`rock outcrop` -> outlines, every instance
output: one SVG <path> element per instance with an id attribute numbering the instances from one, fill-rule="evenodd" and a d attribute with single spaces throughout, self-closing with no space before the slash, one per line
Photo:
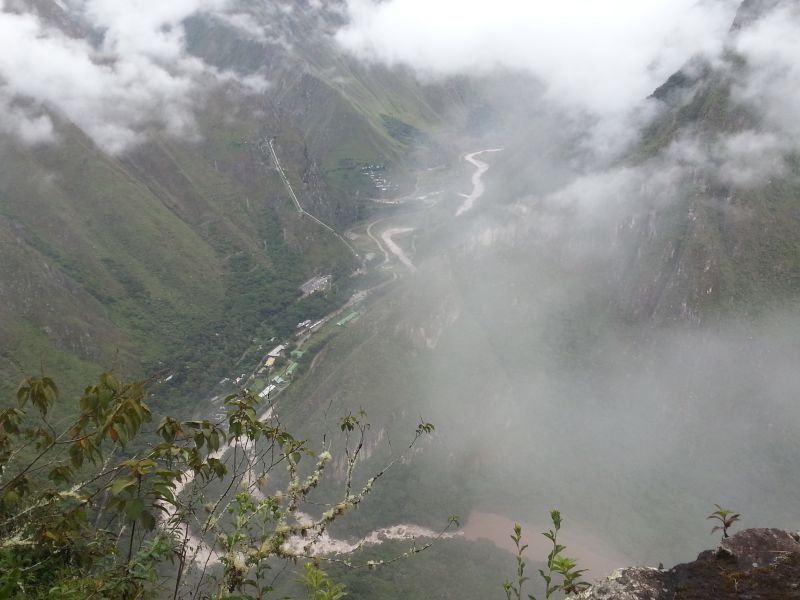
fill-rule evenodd
<path id="1" fill-rule="evenodd" d="M 774 529 L 749 529 L 723 540 L 716 549 L 702 552 L 695 561 L 678 565 L 668 570 L 645 567 L 635 567 L 618 570 L 580 595 L 581 600 L 719 600 L 736 599 L 759 600 L 800 599 L 800 534 Z"/>

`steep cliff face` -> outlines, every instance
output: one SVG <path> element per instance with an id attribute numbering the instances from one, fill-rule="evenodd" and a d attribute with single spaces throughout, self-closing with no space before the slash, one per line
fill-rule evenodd
<path id="1" fill-rule="evenodd" d="M 723 540 L 716 549 L 702 552 L 695 561 L 678 565 L 668 570 L 643 567 L 621 569 L 578 596 L 582 600 L 726 600 L 741 599 L 756 600 L 800 598 L 800 534 L 776 529 L 749 529 Z"/>
<path id="2" fill-rule="evenodd" d="M 753 315 L 793 300 L 800 289 L 800 230 L 797 226 L 800 185 L 796 137 L 783 125 L 792 118 L 770 104 L 769 77 L 757 72 L 765 67 L 749 51 L 755 39 L 764 39 L 763 21 L 780 17 L 776 10 L 788 10 L 788 4 L 772 0 L 755 0 L 742 3 L 731 29 L 725 52 L 714 64 L 695 59 L 656 90 L 651 99 L 662 113 L 646 131 L 631 159 L 636 168 L 647 169 L 656 164 L 662 173 L 671 171 L 668 199 L 644 204 L 627 225 L 620 227 L 619 241 L 628 251 L 615 277 L 621 282 L 619 303 L 625 315 L 632 320 L 650 319 L 657 323 L 679 321 L 697 324 L 723 314 Z"/>

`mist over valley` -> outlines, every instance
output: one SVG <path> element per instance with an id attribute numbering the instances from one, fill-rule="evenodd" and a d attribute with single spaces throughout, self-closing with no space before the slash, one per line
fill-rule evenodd
<path id="1" fill-rule="evenodd" d="M 800 11 L 786 0 L 518 3 L 339 0 L 195 0 L 122 6 L 108 0 L 0 0 L 0 209 L 0 368 L 4 407 L 30 411 L 0 417 L 0 561 L 11 575 L 0 582 L 11 598 L 22 598 L 49 558 L 22 556 L 20 540 L 33 540 L 55 556 L 80 555 L 77 530 L 103 536 L 107 556 L 92 563 L 61 557 L 47 580 L 59 597 L 96 588 L 100 597 L 130 598 L 95 574 L 106 569 L 162 598 L 239 597 L 312 596 L 342 584 L 351 598 L 502 598 L 502 580 L 514 577 L 514 523 L 521 523 L 531 572 L 548 565 L 553 508 L 564 517 L 559 539 L 590 581 L 630 564 L 673 568 L 716 542 L 707 519 L 717 503 L 735 510 L 743 528 L 798 529 L 800 311 L 800 115 L 794 98 L 800 82 Z M 127 460 L 164 461 L 159 485 L 115 483 Z M 63 511 L 53 499 L 80 504 L 85 523 L 54 532 L 44 523 Z M 37 382 L 43 382 L 45 428 L 18 433 L 35 415 Z M 100 388 L 139 407 L 127 418 L 100 392 L 85 387 L 100 377 Z M 125 387 L 101 374 L 144 383 L 135 403 Z M 74 491 L 30 493 L 45 478 Z M 133 567 L 153 559 L 152 575 L 132 577 Z M 319 564 L 332 579 L 308 584 Z M 84 582 L 69 589 L 64 572 Z"/>

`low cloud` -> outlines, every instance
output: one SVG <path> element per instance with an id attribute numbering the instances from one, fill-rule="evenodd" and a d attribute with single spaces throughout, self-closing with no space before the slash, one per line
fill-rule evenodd
<path id="1" fill-rule="evenodd" d="M 785 158 L 790 149 L 788 142 L 777 135 L 749 130 L 725 138 L 713 147 L 710 156 L 718 178 L 722 183 L 740 187 L 744 187 L 764 183 L 766 179 L 786 173 L 787 166 Z"/>
<path id="2" fill-rule="evenodd" d="M 26 144 L 31 145 L 53 141 L 55 137 L 52 120 L 47 115 L 39 114 L 27 107 L 20 106 L 0 88 L 0 133 L 11 134 Z"/>
<path id="3" fill-rule="evenodd" d="M 126 3 L 113 0 L 74 0 L 68 4 L 60 3 L 64 17 L 80 24 L 94 33 L 85 39 L 71 36 L 65 31 L 49 24 L 32 11 L 20 10 L 17 5 L 0 0 L 0 39 L 4 40 L 0 61 L 0 130 L 16 134 L 23 142 L 34 143 L 54 140 L 55 129 L 47 112 L 74 123 L 107 152 L 119 153 L 142 141 L 149 130 L 156 129 L 178 136 L 190 137 L 194 129 L 193 112 L 201 81 L 230 81 L 234 75 L 216 71 L 186 52 L 182 22 L 193 13 L 224 10 L 229 0 L 144 0 Z M 240 82 L 250 90 L 263 90 L 263 82 L 252 79 Z"/>
<path id="4" fill-rule="evenodd" d="M 423 0 L 390 0 L 378 3 L 367 0 L 348 0 L 350 23 L 336 35 L 341 45 L 365 60 L 409 65 L 430 76 L 460 73 L 485 73 L 499 67 L 530 73 L 545 82 L 550 98 L 560 103 L 601 115 L 625 112 L 648 95 L 658 85 L 693 55 L 702 54 L 714 56 L 720 52 L 735 9 L 731 2 L 714 0 L 698 3 L 694 0 L 618 0 L 602 3 L 585 0 L 567 0 L 560 2 L 501 0 L 440 0 L 434 3 Z"/>
<path id="5" fill-rule="evenodd" d="M 737 84 L 734 88 L 734 98 L 750 107 L 764 118 L 765 124 L 781 135 L 790 137 L 795 144 L 800 144 L 800 106 L 796 97 L 800 83 L 800 9 L 796 5 L 783 3 L 741 31 L 736 37 L 735 48 L 738 55 L 744 59 L 744 72 L 739 76 Z"/>
<path id="6" fill-rule="evenodd" d="M 702 138 L 695 135 L 686 135 L 678 139 L 667 148 L 661 160 L 685 171 L 702 173 L 705 178 L 719 185 L 731 187 L 747 187 L 765 183 L 768 178 L 785 174 L 787 169 L 786 158 L 792 147 L 787 138 L 773 133 L 753 130 L 747 130 L 733 134 L 721 134 L 712 139 Z"/>
<path id="7" fill-rule="evenodd" d="M 599 260 L 619 261 L 628 250 L 621 245 L 620 232 L 637 228 L 639 220 L 657 214 L 700 187 L 710 186 L 721 194 L 725 190 L 739 190 L 766 184 L 770 178 L 784 175 L 789 171 L 785 156 L 790 149 L 785 139 L 770 133 L 749 130 L 734 134 L 721 134 L 710 140 L 692 132 L 680 137 L 658 154 L 637 164 L 626 164 L 590 171 L 576 177 L 555 191 L 523 198 L 514 206 L 525 211 L 525 217 L 515 222 L 515 227 L 524 229 L 524 236 L 544 248 L 558 246 L 563 264 L 581 265 L 592 264 Z M 726 203 L 717 205 L 717 209 L 736 210 Z M 714 192 L 710 192 L 705 201 L 715 203 Z M 516 239 L 519 235 L 507 235 L 508 239 Z"/>
<path id="8" fill-rule="evenodd" d="M 670 147 L 664 160 L 669 168 L 702 168 L 722 185 L 750 186 L 785 172 L 785 155 L 800 144 L 800 105 L 795 100 L 800 81 L 800 9 L 788 2 L 780 3 L 732 34 L 731 25 L 741 2 L 734 0 L 616 0 L 604 3 L 576 0 L 555 3 L 533 0 L 524 3 L 513 0 L 442 0 L 432 4 L 423 0 L 348 0 L 349 23 L 335 36 L 340 45 L 364 61 L 413 67 L 424 78 L 439 78 L 457 74 L 483 75 L 505 71 L 534 77 L 544 85 L 544 95 L 530 98 L 529 103 L 562 123 L 562 127 L 583 131 L 576 145 L 589 150 L 586 168 L 603 170 L 620 158 L 665 106 L 645 99 L 675 72 L 709 67 L 732 78 L 732 101 L 747 108 L 760 121 L 744 131 L 703 139 L 687 134 Z M 689 89 L 685 101 L 690 101 L 695 90 Z"/>

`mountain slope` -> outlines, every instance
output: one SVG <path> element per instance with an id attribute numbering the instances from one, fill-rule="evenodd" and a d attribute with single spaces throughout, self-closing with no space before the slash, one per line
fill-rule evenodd
<path id="1" fill-rule="evenodd" d="M 186 21 L 186 47 L 213 67 L 268 79 L 267 91 L 257 93 L 237 85 L 223 89 L 213 82 L 196 104 L 193 139 L 181 139 L 151 129 L 146 143 L 117 156 L 107 154 L 75 125 L 51 110 L 59 139 L 54 145 L 25 146 L 6 134 L 0 140 L 0 229 L 3 241 L 0 335 L 5 356 L 3 375 L 16 379 L 14 361 L 29 369 L 43 361 L 48 365 L 60 355 L 69 365 L 68 384 L 79 385 L 95 365 L 116 365 L 125 372 L 140 375 L 163 369 L 181 372 L 185 387 L 179 396 L 209 389 L 256 338 L 286 331 L 284 314 L 299 296 L 298 284 L 316 273 L 348 274 L 357 266 L 346 245 L 318 225 L 296 213 L 269 156 L 259 149 L 260 142 L 270 136 L 306 210 L 342 230 L 371 211 L 370 196 L 376 193 L 373 182 L 361 173 L 361 164 L 382 164 L 400 185 L 412 185 L 407 173 L 414 147 L 390 136 L 380 115 L 412 121 L 419 128 L 441 127 L 444 115 L 431 110 L 424 99 L 430 94 L 448 106 L 448 98 L 439 91 L 425 89 L 407 73 L 398 77 L 381 68 L 363 68 L 341 55 L 325 32 L 335 16 L 314 10 L 286 13 L 271 3 L 256 7 L 242 4 L 252 19 L 249 30 L 208 13 Z M 41 0 L 27 6 L 46 22 L 73 37 L 91 39 L 95 34 L 57 3 Z"/>

